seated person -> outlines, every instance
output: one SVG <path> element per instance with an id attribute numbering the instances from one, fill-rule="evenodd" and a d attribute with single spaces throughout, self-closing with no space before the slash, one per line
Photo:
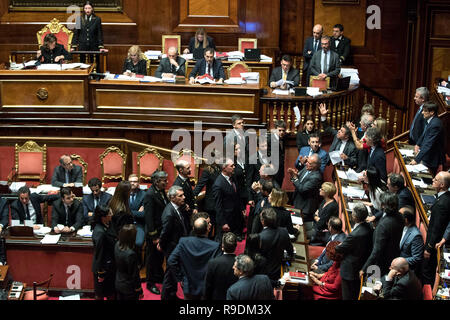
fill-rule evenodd
<path id="1" fill-rule="evenodd" d="M 155 77 L 162 78 L 172 78 L 176 76 L 185 76 L 185 66 L 186 60 L 178 55 L 178 51 L 176 47 L 170 47 L 167 52 L 167 57 L 162 59 L 161 59 L 160 63 L 155 73 Z"/>
<path id="2" fill-rule="evenodd" d="M 88 183 L 88 187 L 89 187 L 92 193 L 84 195 L 82 199 L 83 209 L 84 223 L 89 225 L 89 221 L 93 219 L 93 214 L 94 216 L 95 209 L 98 205 L 107 206 L 111 198 L 111 194 L 105 192 L 101 190 L 102 186 L 101 180 L 97 178 L 91 178 Z"/>
<path id="3" fill-rule="evenodd" d="M 323 80 L 327 77 L 336 77 L 339 75 L 341 67 L 339 66 L 341 65 L 339 55 L 335 52 L 330 50 L 330 36 L 323 36 L 321 39 L 321 50 L 317 51 L 312 57 L 309 71 L 309 74 L 313 76 L 318 76 L 319 80 Z M 309 85 L 309 78 L 308 83 Z"/>
<path id="4" fill-rule="evenodd" d="M 412 208 L 408 206 L 400 209 L 400 212 L 403 216 L 405 223 L 405 225 L 400 243 L 400 256 L 406 259 L 409 265 L 410 269 L 415 271 L 416 274 L 419 279 L 421 278 L 422 263 L 424 256 L 424 242 L 421 234 L 415 223 L 416 220 L 415 213 Z"/>
<path id="5" fill-rule="evenodd" d="M 282 56 L 281 62 L 281 66 L 274 68 L 270 76 L 269 82 L 269 86 L 272 88 L 288 89 L 290 87 L 294 87 L 299 85 L 300 81 L 300 77 L 299 70 L 292 68 L 292 57 L 286 54 Z M 285 82 L 290 81 L 294 83 L 291 85 Z"/>
<path id="6" fill-rule="evenodd" d="M 130 47 L 128 51 L 128 55 L 124 62 L 122 70 L 123 74 L 131 77 L 135 77 L 137 75 L 147 76 L 147 61 L 144 57 L 144 55 L 141 50 L 139 46 L 135 45 Z"/>
<path id="7" fill-rule="evenodd" d="M 439 83 L 439 86 L 446 87 L 446 88 L 450 88 L 450 82 L 443 80 Z"/>
<path id="8" fill-rule="evenodd" d="M 64 60 L 71 60 L 71 56 L 67 50 L 65 49 L 63 45 L 57 43 L 57 39 L 55 35 L 49 32 L 44 38 L 43 44 L 37 52 L 37 60 L 42 64 L 63 63 Z"/>
<path id="9" fill-rule="evenodd" d="M 379 292 L 380 288 L 383 292 L 384 299 L 389 300 L 423 300 L 422 285 L 420 281 L 412 270 L 410 270 L 407 260 L 401 257 L 398 257 L 393 260 L 391 264 L 389 273 L 381 278 L 381 284 L 377 283 L 373 289 Z"/>
<path id="10" fill-rule="evenodd" d="M 0 233 L 8 226 L 9 222 L 9 207 L 8 203 L 5 199 L 0 196 Z"/>
<path id="11" fill-rule="evenodd" d="M 336 52 L 339 56 L 341 64 L 349 65 L 350 58 L 350 54 L 351 40 L 343 35 L 344 28 L 342 24 L 336 24 L 333 28 L 333 35 L 331 38 L 331 43 L 330 47 L 332 51 Z"/>
<path id="12" fill-rule="evenodd" d="M 70 156 L 66 155 L 62 155 L 59 161 L 60 165 L 55 168 L 54 171 L 51 184 L 55 187 L 74 187 L 76 182 L 82 184 L 83 180 L 82 169 L 81 167 L 73 164 Z"/>
<path id="13" fill-rule="evenodd" d="M 335 249 L 341 242 L 337 241 L 332 241 L 327 245 L 326 249 L 326 253 L 329 259 L 335 261 L 330 268 L 324 274 L 319 274 L 314 272 L 310 272 L 309 274 L 311 281 L 315 284 L 312 288 L 314 300 L 326 299 L 327 300 L 342 300 L 341 281 L 340 268 L 340 264 L 342 260 L 342 255 L 337 253 Z"/>
<path id="14" fill-rule="evenodd" d="M 24 224 L 24 220 L 29 220 L 33 221 L 33 224 L 44 224 L 40 204 L 46 202 L 51 202 L 58 199 L 60 197 L 57 195 L 48 195 L 46 196 L 34 193 L 31 193 L 28 187 L 25 186 L 18 189 L 18 199 L 12 202 L 11 207 L 11 216 L 12 220 L 20 220 L 20 224 Z M 34 229 L 39 229 L 36 225 Z"/>
<path id="15" fill-rule="evenodd" d="M 323 201 L 319 206 L 318 210 L 315 212 L 313 224 L 313 232 L 311 242 L 317 245 L 324 245 L 328 242 L 330 235 L 328 231 L 328 222 L 330 218 L 334 216 L 337 217 L 339 216 L 339 206 L 334 197 L 336 193 L 336 188 L 334 184 L 330 182 L 324 182 L 320 189 L 320 196 L 323 197 Z"/>
<path id="16" fill-rule="evenodd" d="M 189 43 L 189 47 L 184 50 L 183 53 L 186 54 L 192 53 L 193 54 L 193 58 L 196 60 L 202 59 L 204 55 L 204 51 L 208 48 L 212 48 L 212 49 L 216 50 L 216 47 L 213 40 L 214 39 L 209 36 L 208 37 L 206 30 L 203 28 L 199 28 L 196 32 L 195 36 L 191 38 Z"/>
<path id="17" fill-rule="evenodd" d="M 60 199 L 56 200 L 53 204 L 52 215 L 52 228 L 55 233 L 70 233 L 76 231 L 84 225 L 83 207 L 80 201 L 76 199 L 73 193 L 70 188 L 63 187 L 60 191 Z M 64 225 L 63 229 L 59 229 L 57 225 Z"/>
<path id="18" fill-rule="evenodd" d="M 365 220 L 368 222 L 372 222 L 377 221 L 383 216 L 384 212 L 382 207 L 381 200 L 382 194 L 388 190 L 388 188 L 382 179 L 379 171 L 375 166 L 370 166 L 365 172 L 361 178 L 370 200 L 370 202 L 364 202 L 365 205 L 369 206 L 371 210 L 371 215 Z"/>
<path id="19" fill-rule="evenodd" d="M 295 167 L 299 170 L 303 168 L 306 162 L 307 158 L 313 154 L 317 154 L 320 158 L 321 162 L 320 167 L 320 172 L 323 173 L 327 164 L 329 160 L 328 154 L 325 150 L 321 149 L 321 142 L 319 134 L 310 134 L 308 144 L 309 142 L 309 147 L 302 147 L 300 150 L 299 155 L 295 163 Z"/>
<path id="20" fill-rule="evenodd" d="M 209 76 L 217 81 L 217 83 L 222 83 L 225 78 L 225 73 L 222 64 L 220 60 L 214 58 L 215 50 L 211 48 L 207 48 L 204 53 L 204 58 L 196 62 L 196 64 L 194 68 L 191 72 L 189 76 L 190 80 L 189 81 L 190 84 L 194 84 L 197 76 L 209 75 Z"/>

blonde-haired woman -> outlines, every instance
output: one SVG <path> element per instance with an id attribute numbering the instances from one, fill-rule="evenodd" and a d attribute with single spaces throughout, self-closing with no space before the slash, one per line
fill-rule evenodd
<path id="1" fill-rule="evenodd" d="M 204 50 L 207 48 L 211 48 L 215 50 L 216 50 L 216 46 L 215 46 L 213 38 L 207 35 L 207 31 L 203 28 L 199 28 L 196 32 L 194 37 L 191 38 L 189 43 L 189 47 L 185 49 L 183 53 L 186 54 L 192 53 L 194 59 L 202 59 L 204 55 Z"/>
<path id="2" fill-rule="evenodd" d="M 137 75 L 141 75 L 146 76 L 147 74 L 147 61 L 144 56 L 139 46 L 135 45 L 129 48 L 127 57 L 124 62 L 122 73 L 125 75 L 133 77 Z"/>
<path id="3" fill-rule="evenodd" d="M 313 232 L 311 242 L 312 243 L 324 245 L 328 242 L 330 235 L 328 231 L 328 222 L 331 216 L 339 216 L 339 207 L 334 197 L 337 190 L 334 184 L 330 182 L 324 182 L 320 189 L 320 194 L 323 198 L 323 200 L 315 214 L 314 218 L 313 227 Z"/>

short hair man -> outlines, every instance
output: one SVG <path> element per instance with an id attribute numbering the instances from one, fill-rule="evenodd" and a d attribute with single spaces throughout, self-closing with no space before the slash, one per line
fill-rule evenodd
<path id="1" fill-rule="evenodd" d="M 405 182 L 403 176 L 395 173 L 391 173 L 388 177 L 387 184 L 389 191 L 397 195 L 399 202 L 399 210 L 404 207 L 410 206 L 414 209 L 411 211 L 415 212 L 415 202 L 412 194 L 408 187 L 405 186 Z"/>
<path id="2" fill-rule="evenodd" d="M 312 37 L 308 37 L 305 41 L 305 46 L 303 51 L 303 55 L 304 59 L 303 69 L 306 75 L 306 79 L 309 79 L 308 69 L 309 69 L 310 62 L 312 57 L 315 53 L 316 52 L 321 49 L 321 41 L 320 43 L 323 33 L 323 26 L 319 24 L 316 24 L 313 28 L 313 35 Z"/>
<path id="3" fill-rule="evenodd" d="M 85 221 L 85 224 L 88 224 L 91 219 L 92 221 L 95 210 L 98 205 L 107 206 L 109 202 L 112 197 L 111 194 L 105 192 L 101 190 L 102 186 L 102 182 L 99 178 L 93 177 L 88 182 L 88 186 L 91 190 L 91 194 L 87 194 L 83 196 L 82 200 L 83 208 L 83 213 Z"/>
<path id="4" fill-rule="evenodd" d="M 425 87 L 420 87 L 416 89 L 414 99 L 415 104 L 419 107 L 413 119 L 409 132 L 409 136 L 408 143 L 412 145 L 416 145 L 423 132 L 425 125 L 425 120 L 422 114 L 423 106 L 425 102 L 429 100 L 429 90 Z"/>
<path id="5" fill-rule="evenodd" d="M 333 35 L 331 39 L 331 47 L 330 45 L 331 50 L 335 51 L 339 56 L 341 64 L 344 64 L 349 65 L 350 56 L 351 40 L 343 35 L 344 31 L 344 28 L 342 24 L 336 24 L 333 28 Z"/>
<path id="6" fill-rule="evenodd" d="M 206 219 L 199 218 L 194 221 L 193 229 L 195 236 L 184 237 L 180 239 L 178 244 L 169 257 L 167 263 L 169 268 L 172 268 L 174 273 L 182 275 L 182 279 L 177 279 L 183 282 L 183 290 L 185 299 L 190 300 L 200 300 L 204 291 L 205 281 L 205 277 L 209 260 L 218 256 L 221 254 L 220 245 L 219 243 L 208 239 L 208 235 L 210 227 Z"/>
<path id="7" fill-rule="evenodd" d="M 74 232 L 81 228 L 84 224 L 83 207 L 81 203 L 78 199 L 75 199 L 75 196 L 70 188 L 63 187 L 60 191 L 60 199 L 56 200 L 53 204 L 52 215 L 52 228 L 55 233 L 69 233 Z M 58 227 L 62 225 L 62 228 Z"/>
<path id="8" fill-rule="evenodd" d="M 134 219 L 137 231 L 136 238 L 136 247 L 135 249 L 138 255 L 138 265 L 142 265 L 142 256 L 141 251 L 144 243 L 145 237 L 145 223 L 144 200 L 146 192 L 140 188 L 139 179 L 138 174 L 132 174 L 127 178 L 131 185 L 131 189 L 129 201 L 130 209 Z"/>
<path id="9" fill-rule="evenodd" d="M 185 76 L 186 60 L 178 55 L 178 51 L 176 47 L 169 47 L 166 58 L 161 59 L 160 63 L 155 73 L 155 77 L 160 78 L 172 78 L 176 76 Z"/>
<path id="10" fill-rule="evenodd" d="M 226 300 L 273 300 L 274 298 L 272 285 L 267 275 L 253 275 L 254 267 L 254 262 L 249 256 L 241 254 L 235 258 L 235 262 L 233 266 L 234 274 L 240 279 L 227 290 Z"/>
<path id="11" fill-rule="evenodd" d="M 268 144 L 268 152 L 272 159 L 271 160 L 274 165 L 278 164 L 278 170 L 275 172 L 274 177 L 275 181 L 277 182 L 279 186 L 282 186 L 284 178 L 285 170 L 285 154 L 286 148 L 285 144 L 286 130 L 287 127 L 285 121 L 281 120 L 277 120 L 274 124 L 274 129 L 272 129 L 270 134 L 267 138 Z M 277 159 L 273 153 L 272 155 L 272 143 L 278 143 L 278 157 Z"/>
<path id="12" fill-rule="evenodd" d="M 180 158 L 175 165 L 178 174 L 172 186 L 178 186 L 182 187 L 184 193 L 186 210 L 185 211 L 189 213 L 189 216 L 198 212 L 197 206 L 190 179 L 191 173 L 191 166 L 189 162 Z"/>
<path id="13" fill-rule="evenodd" d="M 51 182 L 52 186 L 57 187 L 74 187 L 76 182 L 82 184 L 83 180 L 82 169 L 81 167 L 73 164 L 70 156 L 66 155 L 62 155 L 59 161 L 60 164 L 56 167 L 55 167 Z"/>
<path id="14" fill-rule="evenodd" d="M 329 161 L 329 156 L 327 152 L 321 148 L 321 139 L 319 134 L 313 133 L 309 135 L 308 142 L 309 146 L 302 147 L 299 152 L 299 155 L 295 163 L 295 167 L 300 170 L 303 168 L 306 162 L 307 158 L 313 154 L 317 154 L 320 158 L 321 163 L 320 166 L 320 171 L 323 175 L 325 168 Z"/>
<path id="15" fill-rule="evenodd" d="M 300 82 L 299 70 L 292 68 L 292 57 L 286 54 L 282 56 L 281 63 L 279 67 L 274 68 L 270 76 L 269 83 L 268 83 L 271 88 L 276 88 L 278 87 L 282 89 L 287 89 L 293 86 L 298 86 Z M 287 81 L 292 82 L 292 84 L 288 84 Z"/>
<path id="16" fill-rule="evenodd" d="M 415 271 L 417 275 L 420 279 L 422 266 L 424 247 L 424 242 L 421 234 L 419 230 L 415 225 L 416 219 L 415 211 L 413 211 L 412 207 L 408 206 L 400 209 L 400 211 L 404 219 L 405 226 L 404 226 L 401 240 L 400 241 L 400 256 L 405 258 L 409 264 L 409 268 Z"/>
<path id="17" fill-rule="evenodd" d="M 204 52 L 204 58 L 198 61 L 197 62 L 194 68 L 191 72 L 189 76 L 189 83 L 194 84 L 197 76 L 207 75 L 215 79 L 218 83 L 222 83 L 225 78 L 225 73 L 222 64 L 220 60 L 214 58 L 215 50 L 211 48 L 206 48 Z"/>
<path id="18" fill-rule="evenodd" d="M 339 56 L 336 52 L 330 50 L 330 41 L 331 41 L 329 36 L 323 36 L 321 39 L 321 50 L 317 51 L 313 56 L 311 60 L 310 71 L 310 75 L 317 76 L 320 80 L 324 80 L 327 77 L 336 77 L 339 75 L 341 68 L 341 64 Z M 309 84 L 309 78 L 308 81 Z"/>

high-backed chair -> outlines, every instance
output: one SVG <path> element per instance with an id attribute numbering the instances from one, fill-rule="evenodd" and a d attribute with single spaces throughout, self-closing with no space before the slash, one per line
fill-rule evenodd
<path id="1" fill-rule="evenodd" d="M 156 149 L 148 147 L 138 154 L 137 159 L 137 173 L 139 181 L 146 180 L 150 179 L 154 171 L 158 170 L 162 170 L 163 162 L 164 158 Z"/>
<path id="2" fill-rule="evenodd" d="M 198 180 L 199 168 L 199 164 L 195 164 L 195 160 L 200 158 L 199 157 L 195 155 L 193 151 L 186 149 L 182 149 L 176 157 L 175 160 L 176 158 L 174 165 L 175 167 L 177 161 L 181 159 L 186 161 L 190 163 L 192 180 L 193 179 L 196 184 Z M 177 175 L 176 168 L 176 166 L 175 168 L 175 176 Z"/>
<path id="3" fill-rule="evenodd" d="M 176 47 L 178 50 L 178 54 L 182 53 L 181 52 L 181 36 L 179 35 L 162 35 L 162 54 L 167 54 L 167 52 L 170 47 Z"/>
<path id="4" fill-rule="evenodd" d="M 105 183 L 105 179 L 112 180 L 119 180 L 115 183 L 110 183 L 109 182 L 110 186 L 115 185 L 120 181 L 126 179 L 125 174 L 126 163 L 126 159 L 127 155 L 122 152 L 119 148 L 114 146 L 109 146 L 111 147 L 106 148 L 104 152 L 100 155 L 100 161 L 102 173 L 102 183 Z"/>
<path id="5" fill-rule="evenodd" d="M 330 87 L 330 77 L 327 77 L 323 80 L 321 80 L 317 77 L 319 76 L 310 76 L 309 86 L 312 87 L 317 87 L 321 89 L 321 90 L 325 90 Z"/>
<path id="6" fill-rule="evenodd" d="M 145 55 L 143 55 L 143 59 L 146 60 L 146 68 L 147 76 L 150 76 L 151 74 L 151 60 Z"/>
<path id="7" fill-rule="evenodd" d="M 238 51 L 244 53 L 245 49 L 252 49 L 257 48 L 257 39 L 255 38 L 239 38 L 238 41 Z"/>
<path id="8" fill-rule="evenodd" d="M 54 274 L 50 274 L 50 277 L 46 280 L 38 283 L 33 281 L 33 285 L 32 290 L 29 290 L 25 291 L 23 300 L 48 300 L 48 293 L 50 284 Z M 40 288 L 40 290 L 37 289 Z"/>
<path id="9" fill-rule="evenodd" d="M 70 156 L 72 160 L 72 163 L 76 165 L 81 166 L 83 171 L 83 185 L 84 185 L 88 182 L 86 181 L 88 165 L 81 156 L 76 154 L 75 154 L 70 155 Z"/>
<path id="10" fill-rule="evenodd" d="M 34 184 L 44 183 L 46 174 L 46 143 L 42 147 L 32 140 L 26 142 L 21 146 L 15 143 L 15 166 L 8 177 L 8 182 L 35 180 Z"/>
<path id="11" fill-rule="evenodd" d="M 240 77 L 240 74 L 243 73 L 247 72 L 251 72 L 251 70 L 245 62 L 242 62 L 238 61 L 240 62 L 235 62 L 229 67 L 227 71 L 228 75 L 228 78 L 233 77 Z"/>
<path id="12" fill-rule="evenodd" d="M 66 50 L 70 52 L 72 41 L 73 36 L 73 32 L 67 28 L 67 27 L 60 23 L 58 19 L 54 18 L 43 28 L 37 32 L 37 38 L 39 46 L 43 46 L 43 40 L 47 34 L 52 33 L 57 37 L 57 43 L 62 44 Z"/>

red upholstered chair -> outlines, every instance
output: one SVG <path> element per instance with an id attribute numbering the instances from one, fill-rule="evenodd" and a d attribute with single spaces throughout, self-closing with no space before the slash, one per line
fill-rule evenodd
<path id="1" fill-rule="evenodd" d="M 238 51 L 244 53 L 245 49 L 252 49 L 257 48 L 257 39 L 255 38 L 239 38 L 238 41 Z"/>
<path id="2" fill-rule="evenodd" d="M 32 290 L 29 290 L 25 291 L 23 300 L 48 300 L 48 294 L 49 288 L 53 275 L 52 273 L 48 279 L 44 281 L 39 283 L 33 281 L 33 285 Z M 37 289 L 40 288 L 40 290 Z"/>
<path id="3" fill-rule="evenodd" d="M 100 161 L 102 173 L 102 182 L 105 183 L 105 179 L 112 180 L 118 180 L 113 183 L 107 183 L 111 186 L 116 186 L 120 180 L 126 180 L 125 173 L 126 163 L 126 159 L 127 155 L 122 152 L 118 147 L 112 146 L 107 148 L 100 156 Z M 106 189 L 108 186 L 105 185 Z"/>
<path id="4" fill-rule="evenodd" d="M 37 33 L 37 38 L 39 46 L 43 46 L 43 40 L 47 34 L 52 33 L 57 37 L 57 43 L 64 45 L 65 49 L 70 52 L 73 35 L 73 32 L 60 23 L 58 19 L 54 18 L 54 19 L 50 20 L 52 21 L 39 31 Z"/>
<path id="5" fill-rule="evenodd" d="M 181 46 L 181 36 L 179 35 L 162 35 L 162 54 L 167 54 L 167 52 L 170 47 L 176 47 L 178 50 L 178 54 L 180 54 Z"/>
<path id="6" fill-rule="evenodd" d="M 175 159 L 174 166 L 175 166 L 177 161 L 180 160 L 184 160 L 190 163 L 192 180 L 193 179 L 197 184 L 198 178 L 199 168 L 199 164 L 196 164 L 195 161 L 196 159 L 200 159 L 200 157 L 196 156 L 193 151 L 186 149 L 184 149 L 179 152 Z M 176 167 L 175 168 L 175 177 L 177 176 Z"/>
<path id="7" fill-rule="evenodd" d="M 251 68 L 249 68 L 247 64 L 239 61 L 240 62 L 235 62 L 229 67 L 227 71 L 228 73 L 228 78 L 235 77 L 241 77 L 240 74 L 243 73 L 247 72 L 251 72 Z"/>
<path id="8" fill-rule="evenodd" d="M 330 78 L 328 77 L 325 78 L 325 80 L 321 80 L 317 77 L 319 76 L 310 76 L 310 80 L 309 85 L 311 87 L 317 87 L 321 89 L 321 90 L 325 90 L 330 87 Z"/>
<path id="9" fill-rule="evenodd" d="M 156 149 L 148 147 L 138 154 L 137 159 L 137 173 L 139 181 L 146 180 L 150 179 L 152 174 L 157 170 L 162 170 L 163 162 L 164 158 Z"/>
<path id="10" fill-rule="evenodd" d="M 430 284 L 425 284 L 423 287 L 423 300 L 433 300 L 433 294 L 432 289 Z"/>
<path id="11" fill-rule="evenodd" d="M 87 162 L 85 162 L 81 156 L 76 154 L 73 154 L 70 156 L 74 165 L 77 165 L 82 167 L 83 175 L 83 184 L 84 186 L 87 182 L 86 183 L 87 170 L 88 166 Z"/>
<path id="12" fill-rule="evenodd" d="M 20 147 L 17 143 L 15 146 L 15 166 L 8 177 L 8 182 L 19 181 L 27 181 L 32 180 L 30 183 L 34 185 L 44 183 L 46 174 L 46 153 L 47 151 L 45 143 L 43 147 L 41 147 L 35 142 L 30 140 L 26 142 Z"/>

